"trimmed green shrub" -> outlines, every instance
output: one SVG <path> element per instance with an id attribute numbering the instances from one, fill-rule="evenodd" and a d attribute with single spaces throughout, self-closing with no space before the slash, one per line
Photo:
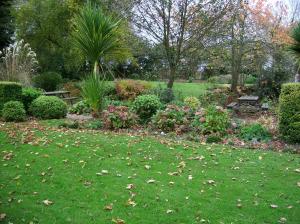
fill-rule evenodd
<path id="1" fill-rule="evenodd" d="M 158 97 L 154 95 L 140 95 L 142 96 L 138 96 L 133 103 L 133 109 L 143 122 L 144 121 L 148 121 L 156 112 L 161 106 L 161 105 L 160 101 Z"/>
<path id="2" fill-rule="evenodd" d="M 21 84 L 13 82 L 0 82 L 0 116 L 4 104 L 9 101 L 20 101 L 22 97 L 22 88 Z"/>
<path id="3" fill-rule="evenodd" d="M 197 111 L 195 114 L 194 120 L 192 124 L 192 125 L 195 129 L 203 134 L 207 135 L 208 134 L 214 134 L 219 136 L 223 136 L 226 132 L 226 131 L 229 126 L 229 118 L 228 114 L 226 110 L 219 106 L 210 106 L 203 111 Z"/>
<path id="4" fill-rule="evenodd" d="M 57 89 L 59 85 L 60 84 L 61 84 L 63 80 L 61 75 L 55 72 L 47 72 L 36 76 L 33 78 L 33 82 L 35 87 L 43 89 L 46 91 L 53 91 Z"/>
<path id="5" fill-rule="evenodd" d="M 184 100 L 185 105 L 191 108 L 191 109 L 195 110 L 200 106 L 200 102 L 196 97 L 192 97 L 192 96 L 190 97 L 186 97 Z"/>
<path id="6" fill-rule="evenodd" d="M 241 128 L 240 134 L 241 138 L 247 141 L 257 140 L 258 141 L 265 141 L 270 139 L 271 137 L 271 135 L 267 129 L 260 124 L 258 123 L 254 123 L 252 124 L 246 125 Z"/>
<path id="7" fill-rule="evenodd" d="M 5 121 L 24 121 L 26 118 L 26 112 L 22 103 L 23 102 L 17 101 L 9 101 L 4 104 L 2 111 L 2 115 Z"/>
<path id="8" fill-rule="evenodd" d="M 53 96 L 41 96 L 39 97 L 33 101 L 30 107 L 30 112 L 36 117 L 42 119 L 56 119 L 65 117 L 67 113 L 67 105 L 64 101 L 57 97 Z"/>
<path id="9" fill-rule="evenodd" d="M 289 142 L 298 143 L 300 142 L 300 129 L 299 125 L 300 119 L 300 83 L 290 83 L 286 84 L 283 84 L 282 87 L 280 96 L 279 101 L 279 130 L 283 138 Z"/>
<path id="10" fill-rule="evenodd" d="M 29 108 L 31 103 L 37 98 L 42 95 L 42 91 L 38 89 L 30 87 L 26 87 L 22 89 L 22 101 L 24 105 L 26 111 L 28 111 Z"/>

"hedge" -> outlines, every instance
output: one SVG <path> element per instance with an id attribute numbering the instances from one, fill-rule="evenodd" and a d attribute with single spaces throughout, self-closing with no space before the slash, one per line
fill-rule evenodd
<path id="1" fill-rule="evenodd" d="M 294 143 L 300 143 L 300 83 L 287 83 L 289 84 L 284 84 L 282 87 L 280 96 L 279 101 L 279 130 L 283 138 L 288 141 Z"/>
<path id="2" fill-rule="evenodd" d="M 4 81 L 0 82 L 0 115 L 4 104 L 9 101 L 20 101 L 22 97 L 22 88 L 21 84 L 14 82 L 7 82 Z"/>

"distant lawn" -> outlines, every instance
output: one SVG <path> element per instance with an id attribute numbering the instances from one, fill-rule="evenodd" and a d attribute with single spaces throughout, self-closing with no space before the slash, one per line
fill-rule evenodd
<path id="1" fill-rule="evenodd" d="M 175 82 L 173 88 L 176 95 L 184 97 L 189 96 L 193 96 L 198 97 L 204 93 L 209 88 L 213 87 L 213 84 L 205 82 L 201 83 L 189 83 Z M 156 85 L 158 85 L 160 84 L 165 87 L 166 87 L 166 83 L 162 82 L 152 82 Z"/>
<path id="2" fill-rule="evenodd" d="M 300 155 L 262 151 L 236 149 L 225 146 L 204 145 L 187 142 L 173 143 L 166 140 L 131 135 L 75 130 L 59 130 L 47 128 L 31 123 L 21 125 L 9 124 L 0 124 L 0 145 L 1 149 L 0 174 L 0 213 L 6 213 L 5 223 L 40 223 L 44 224 L 65 223 L 79 224 L 88 223 L 111 224 L 119 218 L 127 224 L 153 224 L 234 223 L 238 224 L 277 223 L 281 219 L 289 223 L 298 224 L 300 219 L 300 188 L 296 183 L 300 181 L 299 174 L 294 170 L 300 168 Z M 14 142 L 8 139 L 7 134 L 16 138 Z M 15 142 L 20 139 L 24 144 Z"/>
<path id="3" fill-rule="evenodd" d="M 202 94 L 209 88 L 213 87 L 214 85 L 210 83 L 205 82 L 199 83 L 189 83 L 175 82 L 173 88 L 174 91 L 176 96 L 180 97 L 193 96 L 198 97 Z M 157 86 L 161 85 L 161 86 L 166 88 L 166 82 L 151 81 L 151 84 L 152 82 L 153 86 Z M 110 81 L 111 84 L 114 84 L 112 83 L 114 82 Z"/>

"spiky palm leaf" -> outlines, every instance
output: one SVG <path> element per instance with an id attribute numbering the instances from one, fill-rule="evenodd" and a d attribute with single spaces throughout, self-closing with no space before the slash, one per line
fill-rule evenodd
<path id="1" fill-rule="evenodd" d="M 292 32 L 292 35 L 291 35 L 294 41 L 294 42 L 290 47 L 290 49 L 294 54 L 297 58 L 300 64 L 300 23 L 298 23 L 298 24 L 294 29 Z"/>
<path id="2" fill-rule="evenodd" d="M 99 73 L 99 60 L 115 58 L 121 55 L 125 54 L 126 50 L 123 46 L 121 41 L 119 27 L 120 29 L 120 21 L 116 20 L 111 17 L 104 14 L 97 6 L 93 6 L 90 2 L 83 7 L 78 15 L 74 19 L 74 28 L 73 37 L 75 46 L 82 54 L 94 67 L 94 72 Z"/>

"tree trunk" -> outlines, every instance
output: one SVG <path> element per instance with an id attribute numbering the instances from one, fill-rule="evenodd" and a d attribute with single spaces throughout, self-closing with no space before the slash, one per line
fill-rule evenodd
<path id="1" fill-rule="evenodd" d="M 176 66 L 174 65 L 170 65 L 169 76 L 168 85 L 167 83 L 167 88 L 173 89 L 172 88 L 175 80 L 176 74 Z"/>
<path id="2" fill-rule="evenodd" d="M 99 75 L 99 72 L 100 70 L 98 61 L 97 60 L 94 64 L 94 73 L 95 75 Z"/>

